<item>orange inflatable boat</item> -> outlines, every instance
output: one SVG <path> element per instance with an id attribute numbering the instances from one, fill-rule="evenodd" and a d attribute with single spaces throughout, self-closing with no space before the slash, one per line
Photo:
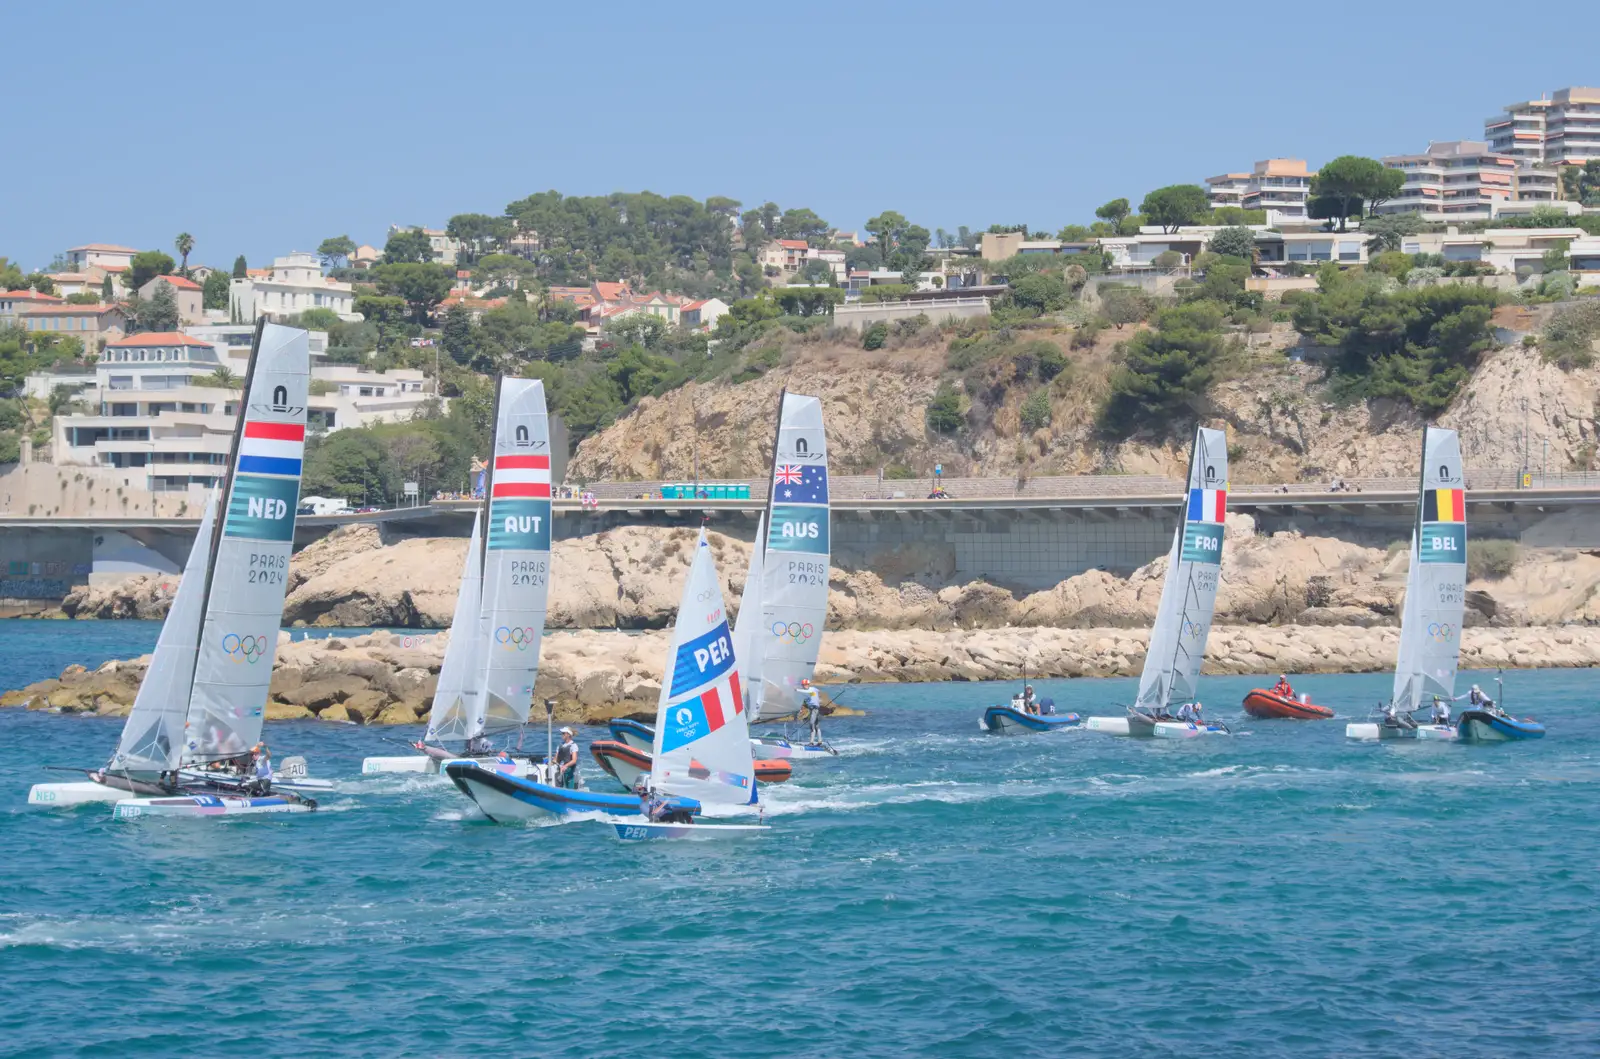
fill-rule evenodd
<path id="1" fill-rule="evenodd" d="M 1326 707 L 1299 700 L 1265 689 L 1254 689 L 1247 694 L 1243 701 L 1244 710 L 1253 717 L 1265 719 L 1294 719 L 1307 720 L 1330 719 L 1334 716 L 1334 711 Z"/>
<path id="2" fill-rule="evenodd" d="M 591 744 L 591 753 L 597 764 L 621 783 L 625 789 L 632 790 L 640 775 L 649 773 L 651 766 L 651 755 L 620 741 L 598 740 Z M 788 761 L 780 759 L 754 761 L 756 777 L 760 783 L 780 783 L 792 778 L 792 766 Z"/>

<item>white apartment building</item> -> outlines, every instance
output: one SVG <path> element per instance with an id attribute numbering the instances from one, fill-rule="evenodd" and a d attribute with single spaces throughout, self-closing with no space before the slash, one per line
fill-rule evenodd
<path id="1" fill-rule="evenodd" d="M 51 461 L 57 465 L 144 470 L 144 487 L 153 492 L 195 490 L 196 501 L 223 476 L 231 449 L 240 390 L 198 384 L 222 367 L 239 380 L 246 374 L 253 325 L 211 325 L 184 332 L 143 333 L 108 343 L 96 365 L 94 381 L 78 394 L 89 412 L 55 417 Z M 327 334 L 310 331 L 313 362 L 308 421 L 313 430 L 333 430 L 407 418 L 434 394 L 432 386 L 418 370 L 378 372 L 352 365 L 318 364 L 327 347 Z"/>
<path id="2" fill-rule="evenodd" d="M 1256 162 L 1251 173 L 1228 173 L 1206 179 L 1213 209 L 1227 206 L 1267 210 L 1269 224 L 1304 223 L 1307 219 L 1307 201 L 1314 172 L 1308 170 L 1306 162 L 1301 159 L 1276 158 Z"/>
<path id="3" fill-rule="evenodd" d="M 1379 205 L 1376 211 L 1381 214 L 1415 213 L 1427 219 L 1444 220 L 1474 220 L 1491 218 L 1497 205 L 1513 201 L 1519 163 L 1515 156 L 1493 152 L 1484 141 L 1446 141 L 1433 143 L 1421 154 L 1389 156 L 1382 159 L 1384 166 L 1402 171 L 1406 177 L 1401 192 L 1394 198 Z"/>
<path id="4" fill-rule="evenodd" d="M 113 270 L 125 269 L 131 265 L 131 260 L 139 251 L 133 248 L 110 244 L 93 243 L 71 248 L 66 252 L 65 256 L 69 269 L 74 272 L 81 273 L 91 267 L 108 267 Z"/>
<path id="5" fill-rule="evenodd" d="M 1485 119 L 1485 136 L 1491 151 L 1514 156 L 1521 164 L 1581 164 L 1600 157 L 1600 88 L 1570 87 L 1556 92 L 1552 97 L 1509 104 L 1501 114 Z"/>
<path id="6" fill-rule="evenodd" d="M 274 260 L 271 268 L 251 271 L 245 278 L 233 278 L 230 285 L 230 316 L 234 321 L 251 322 L 262 316 L 275 320 L 280 320 L 311 309 L 329 309 L 349 323 L 362 319 L 353 310 L 354 286 L 325 277 L 320 259 L 314 254 L 297 251 Z"/>
<path id="7" fill-rule="evenodd" d="M 1545 251 L 1576 243 L 1586 237 L 1584 229 L 1575 228 L 1489 228 L 1478 232 L 1462 233 L 1452 227 L 1441 233 L 1424 233 L 1404 237 L 1400 250 L 1409 254 L 1425 253 L 1438 254 L 1451 262 L 1481 261 L 1502 272 L 1515 275 L 1542 272 Z"/>

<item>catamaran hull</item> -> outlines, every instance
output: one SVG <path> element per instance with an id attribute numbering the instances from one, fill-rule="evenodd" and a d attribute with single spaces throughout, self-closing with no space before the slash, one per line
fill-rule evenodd
<path id="1" fill-rule="evenodd" d="M 34 784 L 30 789 L 27 804 L 31 806 L 57 808 L 68 808 L 81 805 L 115 803 L 129 799 L 130 791 L 86 780 L 70 782 Z M 316 796 L 332 792 L 334 785 L 332 781 L 303 778 L 292 782 L 274 782 L 273 787 L 299 795 Z M 198 774 L 186 772 L 182 773 L 184 780 L 193 780 Z M 204 786 L 203 781 L 194 780 L 192 786 Z"/>
<path id="2" fill-rule="evenodd" d="M 378 774 L 383 773 L 441 775 L 443 764 L 456 758 L 437 759 L 433 757 L 419 754 L 406 756 L 379 756 L 363 758 L 362 774 Z M 514 758 L 511 767 L 514 775 L 527 776 L 536 764 L 525 758 Z M 486 766 L 495 765 L 496 759 L 492 758 L 468 759 L 480 761 Z"/>
<path id="3" fill-rule="evenodd" d="M 651 841 L 667 839 L 707 839 L 737 837 L 771 829 L 769 824 L 675 824 L 642 821 L 615 821 L 610 824 L 621 841 Z"/>
<path id="4" fill-rule="evenodd" d="M 1124 717 L 1103 717 L 1091 716 L 1084 721 L 1084 729 L 1110 735 L 1140 737 L 1150 737 L 1155 735 L 1155 722 L 1144 718 Z"/>
<path id="5" fill-rule="evenodd" d="M 1012 735 L 1063 730 L 1083 726 L 1083 718 L 1075 713 L 1039 715 L 1017 710 L 1007 706 L 992 706 L 986 709 L 982 721 L 983 728 L 993 734 Z"/>
<path id="6" fill-rule="evenodd" d="M 1421 725 L 1414 728 L 1388 725 L 1371 722 L 1346 724 L 1346 738 L 1361 741 L 1395 741 L 1406 740 L 1429 741 L 1453 741 L 1458 738 L 1456 730 L 1453 726 L 1433 725 Z"/>
<path id="7" fill-rule="evenodd" d="M 597 812 L 612 815 L 639 815 L 641 802 L 637 796 L 607 794 L 563 788 L 489 770 L 467 761 L 452 761 L 445 765 L 447 776 L 492 820 L 499 822 L 523 822 L 586 812 Z M 697 811 L 700 805 L 688 798 L 673 801 Z"/>
<path id="8" fill-rule="evenodd" d="M 609 729 L 612 739 L 626 744 L 635 750 L 648 754 L 653 752 L 654 740 L 654 729 L 649 725 L 627 718 L 614 718 L 609 723 Z"/>
<path id="9" fill-rule="evenodd" d="M 618 741 L 602 740 L 591 744 L 591 754 L 601 768 L 616 779 L 627 791 L 634 791 L 641 777 L 649 777 L 652 761 L 651 755 Z M 789 762 L 782 760 L 760 760 L 753 762 L 756 777 L 759 783 L 783 783 L 793 776 Z"/>
<path id="10" fill-rule="evenodd" d="M 1468 742 L 1488 742 L 1521 741 L 1543 738 L 1546 730 L 1543 724 L 1529 719 L 1519 719 L 1478 710 L 1467 710 L 1460 716 L 1458 729 L 1462 740 Z"/>
<path id="11" fill-rule="evenodd" d="M 178 795 L 165 797 L 123 799 L 116 803 L 113 812 L 114 819 L 129 820 L 150 817 L 206 817 L 232 815 L 254 815 L 313 811 L 317 807 L 314 802 L 284 795 L 250 796 Z"/>
<path id="12" fill-rule="evenodd" d="M 1227 735 L 1231 734 L 1226 727 L 1215 723 L 1201 723 L 1182 721 L 1161 721 L 1153 724 L 1153 735 L 1158 738 L 1181 739 L 1210 735 Z"/>
<path id="13" fill-rule="evenodd" d="M 786 739 L 770 738 L 751 738 L 752 752 L 768 759 L 784 759 L 795 760 L 818 759 L 837 756 L 837 751 L 825 743 L 795 743 Z"/>

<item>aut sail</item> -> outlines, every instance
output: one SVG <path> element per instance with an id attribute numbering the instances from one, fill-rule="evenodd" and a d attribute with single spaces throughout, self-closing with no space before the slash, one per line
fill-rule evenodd
<path id="1" fill-rule="evenodd" d="M 205 592 L 205 580 L 215 528 L 216 498 L 209 498 L 151 661 L 122 732 L 120 743 L 109 767 L 114 772 L 163 772 L 178 767 L 184 744 L 184 729 L 195 671 Z"/>
<path id="2" fill-rule="evenodd" d="M 658 708 L 653 749 L 652 784 L 656 792 L 695 798 L 705 805 L 748 805 L 756 802 L 756 781 L 739 671 L 715 567 L 705 533 L 702 528 L 674 627 Z"/>
<path id="3" fill-rule="evenodd" d="M 485 660 L 482 618 L 482 577 L 481 514 L 475 516 L 450 630 L 450 635 L 432 704 L 426 737 L 428 741 L 466 739 L 473 718 L 478 716 L 479 687 Z"/>
<path id="4" fill-rule="evenodd" d="M 800 681 L 811 676 L 818 658 L 828 604 L 830 545 L 830 508 L 825 434 L 820 399 L 786 392 L 782 394 L 763 549 L 763 582 L 761 588 L 761 625 L 752 630 L 750 650 L 761 657 L 750 679 L 759 674 L 760 687 L 751 691 L 756 710 L 774 714 L 788 714 L 798 708 L 797 689 Z"/>
<path id="5" fill-rule="evenodd" d="M 186 732 L 186 757 L 200 762 L 245 753 L 259 740 L 282 616 L 301 474 L 309 374 L 309 335 L 305 330 L 263 323 L 243 386 L 241 416 L 207 591 Z"/>
<path id="6" fill-rule="evenodd" d="M 760 717 L 761 669 L 760 652 L 754 649 L 754 638 L 762 626 L 762 594 L 765 558 L 764 545 L 765 514 L 758 518 L 758 524 L 734 630 L 735 651 L 743 673 L 742 685 L 746 710 L 752 722 Z"/>
<path id="7" fill-rule="evenodd" d="M 545 398 L 542 381 L 503 377 L 497 395 L 494 447 L 488 475 L 488 522 L 483 563 L 483 621 L 487 657 L 478 713 L 465 735 L 493 734 L 522 726 L 530 713 L 549 590 L 551 530 L 551 451 Z"/>
<path id="8" fill-rule="evenodd" d="M 1191 456 L 1186 503 L 1175 534 L 1161 599 L 1141 677 L 1136 705 L 1143 710 L 1162 711 L 1172 702 L 1190 701 L 1195 697 L 1219 581 L 1228 481 L 1226 438 L 1223 431 L 1199 427 Z"/>
<path id="9" fill-rule="evenodd" d="M 1466 577 L 1466 548 L 1465 485 L 1457 432 L 1427 426 L 1424 431 L 1420 490 L 1402 616 L 1402 629 L 1392 700 L 1400 710 L 1416 710 L 1433 696 L 1452 697 L 1459 655 Z"/>

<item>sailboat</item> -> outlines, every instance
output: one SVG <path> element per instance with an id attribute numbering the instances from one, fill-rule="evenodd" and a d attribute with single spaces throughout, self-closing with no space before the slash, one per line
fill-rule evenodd
<path id="1" fill-rule="evenodd" d="M 1454 740 L 1458 733 L 1453 725 L 1418 724 L 1409 715 L 1430 706 L 1435 696 L 1451 700 L 1458 663 L 1466 580 L 1466 547 L 1465 486 L 1458 436 L 1454 430 L 1424 427 L 1418 501 L 1411 540 L 1400 637 L 1391 703 L 1366 722 L 1346 724 L 1346 737 L 1359 740 L 1431 739 Z"/>
<path id="2" fill-rule="evenodd" d="M 781 394 L 766 508 L 760 519 L 734 631 L 736 650 L 745 663 L 747 714 L 752 721 L 796 713 L 801 681 L 810 679 L 817 663 L 828 609 L 830 546 L 830 514 L 826 438 L 820 398 L 785 392 Z M 836 755 L 831 745 L 775 737 L 753 739 L 755 753 L 762 758 L 807 759 Z"/>
<path id="3" fill-rule="evenodd" d="M 1088 717 L 1084 727 L 1105 734 L 1181 738 L 1207 734 L 1227 734 L 1228 728 L 1219 722 L 1179 720 L 1168 711 L 1172 703 L 1194 702 L 1218 589 L 1225 524 L 1228 462 L 1224 431 L 1197 427 L 1187 478 L 1187 501 L 1174 535 L 1157 615 L 1153 626 L 1136 699 L 1124 717 Z"/>
<path id="4" fill-rule="evenodd" d="M 502 377 L 497 390 L 494 451 L 486 483 L 487 533 L 482 532 L 481 512 L 475 518 L 452 619 L 451 632 L 432 703 L 428 729 L 416 755 L 367 757 L 362 772 L 440 772 L 444 762 L 468 757 L 504 771 L 527 775 L 535 758 L 512 747 L 495 752 L 490 738 L 523 728 L 531 708 L 549 591 L 551 524 L 551 461 L 548 420 L 542 381 Z M 464 748 L 459 754 L 440 744 L 460 741 Z"/>
<path id="5" fill-rule="evenodd" d="M 223 815 L 311 810 L 316 804 L 303 793 L 331 789 L 332 783 L 305 778 L 303 758 L 286 758 L 267 795 L 232 767 L 246 760 L 259 740 L 277 644 L 294 533 L 303 452 L 309 372 L 309 340 L 307 331 L 260 322 L 244 380 L 232 456 L 221 490 L 221 518 L 216 497 L 208 501 L 179 586 L 116 751 L 106 767 L 87 772 L 87 782 L 34 785 L 29 804 L 63 805 L 114 801 L 117 818 L 157 815 Z"/>

